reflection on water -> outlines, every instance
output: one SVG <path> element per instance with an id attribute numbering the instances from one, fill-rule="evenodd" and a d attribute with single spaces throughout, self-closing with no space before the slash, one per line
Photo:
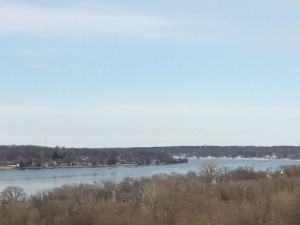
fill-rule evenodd
<path id="1" fill-rule="evenodd" d="M 164 173 L 169 174 L 173 172 L 184 174 L 190 171 L 198 172 L 199 166 L 206 159 L 197 159 L 191 158 L 188 163 L 181 164 L 165 165 L 137 166 L 119 167 L 105 168 L 101 167 L 97 168 L 60 168 L 50 169 L 28 170 L 22 170 L 0 171 L 0 191 L 1 191 L 8 186 L 19 186 L 23 188 L 27 194 L 33 194 L 39 191 L 42 191 L 68 184 L 72 184 L 101 182 L 107 180 L 120 181 L 127 177 L 137 178 L 144 177 L 148 177 L 157 174 Z M 245 166 L 252 167 L 256 170 L 268 170 L 272 171 L 276 169 L 281 165 L 300 164 L 300 160 L 264 160 L 242 159 L 213 159 L 220 167 L 225 166 L 234 169 L 240 166 Z"/>

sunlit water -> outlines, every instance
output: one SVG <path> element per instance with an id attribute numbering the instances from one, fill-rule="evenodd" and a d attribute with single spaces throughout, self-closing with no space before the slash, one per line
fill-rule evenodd
<path id="1" fill-rule="evenodd" d="M 137 178 L 142 177 L 149 177 L 153 175 L 162 173 L 169 174 L 173 172 L 177 173 L 184 174 L 190 171 L 199 172 L 199 167 L 206 159 L 200 159 L 190 158 L 188 163 L 181 164 L 163 165 L 139 166 L 124 166 L 108 168 L 103 167 L 97 168 L 66 168 L 18 170 L 0 171 L 0 191 L 1 191 L 8 186 L 19 186 L 23 188 L 27 194 L 31 194 L 61 186 L 67 184 L 72 184 L 87 183 L 91 184 L 95 182 L 99 182 L 107 180 L 120 181 L 127 177 Z M 264 160 L 242 159 L 210 159 L 216 162 L 219 167 L 229 167 L 230 169 L 234 169 L 240 166 L 252 167 L 256 170 L 276 170 L 282 165 L 300 164 L 300 160 Z"/>

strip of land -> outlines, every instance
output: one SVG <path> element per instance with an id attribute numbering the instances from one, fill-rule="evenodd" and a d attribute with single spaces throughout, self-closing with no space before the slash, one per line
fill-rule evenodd
<path id="1" fill-rule="evenodd" d="M 81 167 L 90 167 L 142 165 L 170 164 L 187 162 L 189 157 L 241 158 L 252 158 L 281 159 L 285 158 L 292 159 L 300 159 L 300 146 L 272 146 L 268 147 L 262 146 L 182 146 L 156 147 L 115 148 L 77 148 L 53 147 L 35 146 L 27 145 L 23 146 L 9 145 L 2 145 L 0 148 L 0 169 L 22 169 L 51 168 L 62 167 L 66 168 Z"/>

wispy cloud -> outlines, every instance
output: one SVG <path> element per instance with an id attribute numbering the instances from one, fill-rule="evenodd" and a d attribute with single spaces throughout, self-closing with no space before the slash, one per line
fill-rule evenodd
<path id="1" fill-rule="evenodd" d="M 188 37 L 194 35 L 194 30 L 198 30 L 202 28 L 206 30 L 219 25 L 216 21 L 205 19 L 190 20 L 179 18 L 171 18 L 162 16 L 143 14 L 129 10 L 105 9 L 100 8 L 93 10 L 82 10 L 78 8 L 58 9 L 17 4 L 0 4 L 0 35 L 10 35 L 15 34 L 30 35 L 46 37 L 90 38 L 101 37 L 131 37 L 154 38 L 171 38 L 179 39 Z M 207 34 L 203 33 L 202 37 L 206 39 Z M 197 33 L 198 36 L 202 34 Z"/>
<path id="2" fill-rule="evenodd" d="M 0 1 L 0 36 L 7 36 L 18 35 L 34 37 L 51 38 L 83 39 L 112 38 L 120 39 L 127 38 L 134 38 L 156 40 L 166 40 L 185 41 L 211 43 L 227 43 L 236 45 L 241 44 L 276 47 L 299 47 L 299 40 L 300 34 L 297 28 L 284 23 L 284 32 L 271 22 L 266 22 L 269 26 L 262 25 L 258 22 L 251 25 L 245 26 L 245 22 L 239 21 L 239 17 L 235 18 L 218 16 L 208 17 L 202 15 L 194 16 L 174 16 L 159 14 L 148 13 L 127 9 L 122 9 L 94 3 L 95 7 L 86 2 L 76 6 L 71 6 L 49 7 L 33 4 L 9 3 L 9 0 L 2 3 Z M 256 17 L 252 17 L 253 21 L 257 21 Z"/>
<path id="3" fill-rule="evenodd" d="M 13 49 L 9 51 L 12 53 L 20 56 L 33 57 L 42 57 L 46 56 L 55 57 L 59 57 L 72 54 L 76 54 L 80 53 L 80 50 L 72 49 L 52 49 L 48 48 L 36 49 L 23 48 L 21 49 Z"/>
<path id="4" fill-rule="evenodd" d="M 61 69 L 57 66 L 52 65 L 45 63 L 30 63 L 23 65 L 24 66 L 31 69 L 40 70 L 47 70 L 56 71 Z"/>

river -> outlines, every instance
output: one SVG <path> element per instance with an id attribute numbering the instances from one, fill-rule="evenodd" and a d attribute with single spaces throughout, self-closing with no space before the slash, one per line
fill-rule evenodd
<path id="1" fill-rule="evenodd" d="M 1 191 L 8 186 L 18 186 L 23 188 L 25 192 L 29 195 L 42 191 L 68 184 L 72 184 L 87 183 L 92 184 L 95 182 L 101 182 L 107 180 L 120 181 L 127 177 L 137 178 L 142 177 L 149 177 L 153 175 L 162 173 L 169 174 L 173 172 L 184 174 L 190 171 L 199 172 L 199 167 L 206 159 L 189 158 L 189 162 L 181 164 L 162 165 L 140 166 L 123 166 L 107 168 L 109 167 L 85 168 L 65 168 L 43 169 L 13 170 L 4 170 L 0 171 L 0 191 Z M 228 167 L 232 169 L 238 168 L 240 166 L 245 166 L 252 167 L 256 170 L 273 170 L 277 169 L 282 165 L 291 165 L 293 164 L 300 165 L 300 160 L 292 160 L 282 159 L 278 160 L 252 159 L 210 159 L 217 163 L 218 167 Z"/>

